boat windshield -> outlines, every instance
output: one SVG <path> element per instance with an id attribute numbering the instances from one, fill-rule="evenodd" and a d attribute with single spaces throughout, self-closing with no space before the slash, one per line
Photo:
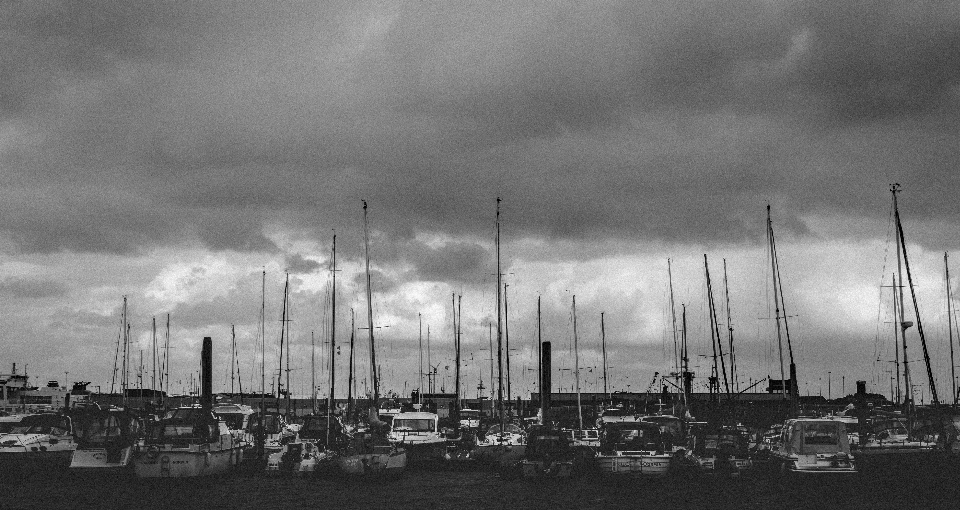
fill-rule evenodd
<path id="1" fill-rule="evenodd" d="M 78 441 L 90 443 L 104 443 L 114 440 L 119 439 L 122 433 L 122 426 L 117 415 L 115 414 L 92 414 L 79 417 L 75 422 L 75 436 Z"/>
<path id="2" fill-rule="evenodd" d="M 658 449 L 661 445 L 662 441 L 658 425 L 638 422 L 619 426 L 611 427 L 605 430 L 603 443 L 606 449 L 612 449 L 617 451 Z"/>
<path id="3" fill-rule="evenodd" d="M 265 434 L 278 434 L 281 432 L 282 422 L 278 415 L 270 414 L 265 414 L 262 418 Z M 259 428 L 260 418 L 255 415 L 251 415 L 247 424 L 246 431 L 255 434 L 259 432 Z"/>
<path id="4" fill-rule="evenodd" d="M 479 410 L 467 409 L 461 409 L 460 412 L 460 417 L 463 419 L 474 419 L 479 418 L 480 414 Z"/>
<path id="5" fill-rule="evenodd" d="M 512 424 L 506 424 L 504 428 L 505 433 L 510 434 L 522 434 L 522 430 L 516 425 Z M 486 435 L 491 435 L 500 434 L 501 430 L 499 424 L 494 424 L 487 429 Z"/>
<path id="6" fill-rule="evenodd" d="M 24 417 L 22 421 L 11 428 L 10 433 L 17 434 L 35 434 L 64 435 L 68 434 L 70 429 L 69 421 L 64 417 L 55 415 L 35 415 Z"/>
<path id="7" fill-rule="evenodd" d="M 240 413 L 234 413 L 216 413 L 218 417 L 222 419 L 230 430 L 239 430 L 244 428 L 244 420 L 247 415 Z"/>
<path id="8" fill-rule="evenodd" d="M 392 425 L 392 431 L 397 432 L 434 432 L 436 431 L 434 419 L 418 419 L 394 418 Z"/>
<path id="9" fill-rule="evenodd" d="M 839 427 L 833 423 L 814 422 L 804 424 L 803 429 L 803 442 L 807 445 L 837 445 L 839 441 Z"/>

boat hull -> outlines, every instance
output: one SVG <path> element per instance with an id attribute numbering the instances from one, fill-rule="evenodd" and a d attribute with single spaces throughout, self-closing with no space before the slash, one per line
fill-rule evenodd
<path id="1" fill-rule="evenodd" d="M 336 461 L 341 473 L 347 476 L 399 476 L 407 467 L 407 452 L 401 449 L 391 449 L 391 451 L 378 452 L 341 456 Z"/>
<path id="2" fill-rule="evenodd" d="M 220 450 L 202 451 L 198 449 L 184 450 L 165 448 L 154 454 L 142 451 L 134 461 L 134 469 L 138 478 L 175 478 L 208 476 L 226 473 L 236 468 L 242 459 L 242 451 L 240 447 L 234 447 Z"/>
<path id="3" fill-rule="evenodd" d="M 630 455 L 601 455 L 596 456 L 597 469 L 604 475 L 646 477 L 659 477 L 666 476 L 670 470 L 673 456 L 667 455 L 650 454 Z"/>
<path id="4" fill-rule="evenodd" d="M 71 473 L 88 474 L 117 474 L 132 473 L 132 462 L 134 454 L 134 449 L 131 445 L 119 450 L 119 452 L 111 452 L 103 448 L 85 448 L 76 450 L 70 464 Z"/>

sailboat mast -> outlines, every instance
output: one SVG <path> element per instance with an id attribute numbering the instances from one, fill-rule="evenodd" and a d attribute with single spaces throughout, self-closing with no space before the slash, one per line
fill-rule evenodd
<path id="1" fill-rule="evenodd" d="M 544 392 L 543 383 L 543 375 L 542 371 L 543 365 L 542 342 L 541 308 L 541 296 L 538 295 L 537 304 L 537 358 L 538 384 L 540 394 L 541 410 L 543 407 L 543 403 L 546 396 Z M 541 416 L 541 422 L 545 417 Z"/>
<path id="2" fill-rule="evenodd" d="M 235 329 L 235 325 L 231 325 L 231 382 L 231 397 L 233 397 L 235 392 L 234 383 L 234 370 L 236 363 L 236 344 Z"/>
<path id="3" fill-rule="evenodd" d="M 336 332 L 336 297 L 337 293 L 336 280 L 337 267 L 336 264 L 336 234 L 333 235 L 332 258 L 332 284 L 331 307 L 330 371 L 329 380 L 329 393 L 327 409 L 327 421 L 328 439 L 329 441 L 330 420 L 330 416 L 335 408 L 335 378 Z"/>
<path id="4" fill-rule="evenodd" d="M 902 399 L 900 373 L 900 357 L 899 353 L 900 348 L 899 333 L 902 322 L 900 318 L 898 301 L 897 296 L 897 282 L 896 273 L 891 273 L 891 285 L 893 310 L 894 345 L 896 380 L 896 392 L 895 403 L 900 404 Z"/>
<path id="5" fill-rule="evenodd" d="M 794 384 L 792 380 L 789 382 L 790 386 L 788 390 L 784 369 L 783 341 L 780 321 L 781 316 L 778 281 L 778 276 L 776 254 L 774 236 L 771 215 L 771 208 L 769 204 L 767 206 L 767 235 L 769 248 L 770 252 L 772 285 L 774 297 L 775 311 L 775 317 L 780 364 L 781 384 L 782 393 L 785 400 L 790 393 L 791 399 L 795 399 L 794 390 Z M 791 367 L 792 365 L 792 353 L 791 355 Z"/>
<path id="6" fill-rule="evenodd" d="M 459 414 L 460 390 L 459 370 L 460 360 L 460 355 L 457 320 L 456 298 L 456 294 L 452 292 L 452 326 L 455 354 L 455 390 L 456 396 L 455 403 L 457 414 Z"/>
<path id="7" fill-rule="evenodd" d="M 708 264 L 707 255 L 704 253 L 704 259 L 709 308 L 711 327 L 711 335 L 714 346 L 713 354 L 714 362 L 714 377 L 718 377 L 717 370 L 718 368 L 722 369 L 723 378 L 725 390 L 729 397 L 730 391 L 727 375 L 726 364 L 723 359 L 722 343 L 719 332 L 719 326 L 716 312 L 716 308 L 712 290 L 712 286 Z M 719 381 L 716 382 L 717 390 L 719 394 Z"/>
<path id="8" fill-rule="evenodd" d="M 354 309 L 351 307 L 351 324 L 350 347 L 348 373 L 348 408 L 347 415 L 351 417 L 354 409 L 354 351 L 355 329 L 355 316 Z"/>
<path id="9" fill-rule="evenodd" d="M 376 416 L 379 397 L 379 384 L 377 370 L 373 323 L 371 279 L 370 272 L 369 239 L 367 212 L 367 204 L 364 199 L 363 204 L 364 232 L 365 262 L 366 281 L 367 313 L 369 338 L 371 381 L 373 390 L 372 394 L 373 400 L 373 407 L 372 416 Z"/>
<path id="10" fill-rule="evenodd" d="M 689 405 L 689 396 L 692 388 L 692 375 L 689 371 L 689 362 L 687 346 L 687 334 L 686 311 L 685 304 L 682 304 L 682 313 L 681 356 L 683 387 L 683 398 L 685 406 Z"/>
<path id="11" fill-rule="evenodd" d="M 157 349 L 156 326 L 156 320 L 155 315 L 152 319 L 152 366 L 153 364 L 151 387 L 151 391 L 154 392 L 156 391 L 157 374 Z M 151 396 L 155 398 L 155 393 Z"/>
<path id="12" fill-rule="evenodd" d="M 418 319 L 419 331 L 418 335 L 419 355 L 419 382 L 420 380 L 418 397 L 420 401 L 417 403 L 422 404 L 423 386 L 424 373 L 423 366 L 423 335 L 422 314 L 418 312 Z"/>
<path id="13" fill-rule="evenodd" d="M 512 401 L 511 381 L 510 358 L 509 329 L 509 324 L 508 303 L 507 292 L 508 284 L 504 283 L 503 286 L 504 326 L 506 373 L 506 385 L 507 395 L 506 400 L 508 407 Z"/>
<path id="14" fill-rule="evenodd" d="M 317 388 L 316 381 L 315 358 L 315 336 L 314 331 L 311 331 L 311 389 L 312 411 L 315 415 L 317 411 Z"/>
<path id="15" fill-rule="evenodd" d="M 164 371 L 162 389 L 163 387 L 164 402 L 166 397 L 169 393 L 169 359 L 170 337 L 170 315 L 168 312 L 166 319 L 165 345 L 164 362 Z"/>
<path id="16" fill-rule="evenodd" d="M 727 273 L 727 267 L 725 258 L 723 259 L 724 277 L 724 287 L 726 308 L 728 337 L 728 343 L 730 362 L 730 371 L 733 387 L 735 392 L 739 392 L 739 382 L 736 373 L 736 363 L 733 330 L 731 318 L 729 291 Z"/>
<path id="17" fill-rule="evenodd" d="M 497 390 L 498 400 L 498 412 L 501 432 L 504 428 L 503 389 L 502 331 L 502 314 L 501 301 L 502 278 L 500 266 L 500 205 L 501 199 L 497 196 L 496 207 L 496 261 L 497 265 L 496 269 L 497 291 L 496 295 L 497 301 L 497 372 L 498 386 Z"/>
<path id="18" fill-rule="evenodd" d="M 574 369 L 577 401 L 578 420 L 579 430 L 583 430 L 583 420 L 581 403 L 580 384 L 579 361 L 577 326 L 576 305 L 575 296 L 574 294 L 572 301 L 573 326 L 574 340 L 574 349 L 575 365 Z"/>
<path id="19" fill-rule="evenodd" d="M 950 348 L 952 392 L 953 400 L 953 405 L 957 406 L 957 383 L 955 369 L 954 353 L 953 334 L 952 309 L 952 304 L 947 252 L 944 252 L 945 281 L 947 305 L 948 327 L 948 336 Z"/>
<path id="20" fill-rule="evenodd" d="M 602 355 L 603 369 L 604 391 L 607 399 L 610 400 L 610 395 L 608 387 L 607 366 L 608 368 L 605 337 L 604 312 L 601 312 L 601 333 Z"/>
<path id="21" fill-rule="evenodd" d="M 265 268 L 262 272 L 262 285 L 260 319 L 261 361 L 261 386 L 260 390 L 261 396 L 261 411 L 258 415 L 261 420 L 260 426 L 262 429 L 262 417 L 265 410 L 265 324 Z"/>
<path id="22" fill-rule="evenodd" d="M 678 346 L 677 327 L 677 323 L 675 309 L 674 292 L 672 284 L 672 272 L 671 261 L 668 257 L 668 281 L 670 296 L 670 303 L 674 349 L 674 356 L 675 368 L 678 374 L 681 372 L 679 351 Z"/>
<path id="23" fill-rule="evenodd" d="M 917 331 L 921 341 L 921 345 L 924 357 L 930 390 L 932 403 L 935 407 L 939 407 L 939 400 L 937 392 L 935 380 L 932 373 L 932 367 L 924 334 L 915 291 L 912 281 L 912 274 L 910 270 L 905 241 L 902 225 L 897 205 L 897 200 L 896 195 L 899 190 L 899 185 L 896 184 L 891 186 L 894 202 L 894 212 L 900 247 L 903 255 L 903 264 L 907 273 L 907 282 L 909 286 L 914 307 L 914 311 L 916 319 Z M 901 297 L 901 307 L 903 302 Z"/>
<path id="24" fill-rule="evenodd" d="M 129 325 L 127 321 L 127 297 L 123 296 L 122 322 L 123 330 L 123 370 L 121 380 L 121 385 L 122 401 L 125 406 L 127 402 L 127 397 L 126 392 L 128 385 L 128 361 L 129 357 L 128 353 L 129 335 Z"/>
<path id="25" fill-rule="evenodd" d="M 494 396 L 493 392 L 494 378 L 494 355 L 493 346 L 492 323 L 488 323 L 488 335 L 490 358 L 490 384 L 491 386 L 490 391 L 491 409 L 491 413 L 495 412 L 493 400 Z"/>
<path id="26" fill-rule="evenodd" d="M 280 350 L 278 359 L 279 363 L 279 366 L 277 374 L 276 397 L 279 400 L 281 393 L 280 383 L 282 375 L 283 367 L 284 339 L 286 330 L 285 326 L 286 322 L 287 292 L 287 287 L 289 279 L 289 275 L 287 272 L 287 282 L 284 288 L 283 300 L 281 318 L 280 343 Z"/>
<path id="27" fill-rule="evenodd" d="M 457 301 L 458 306 L 457 315 L 456 358 L 456 367 L 455 371 L 457 394 L 457 404 L 458 420 L 459 418 L 459 412 L 462 407 L 461 392 L 461 358 L 462 354 L 461 350 L 462 330 L 462 295 L 459 295 Z"/>

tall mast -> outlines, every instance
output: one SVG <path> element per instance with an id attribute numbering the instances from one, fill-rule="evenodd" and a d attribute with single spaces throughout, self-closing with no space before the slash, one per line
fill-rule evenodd
<path id="1" fill-rule="evenodd" d="M 261 396 L 261 407 L 259 415 L 261 420 L 265 409 L 265 324 L 265 269 L 262 270 L 262 298 L 261 302 L 260 319 L 261 359 L 261 386 L 260 390 Z M 260 423 L 261 428 L 262 430 L 262 423 Z"/>
<path id="2" fill-rule="evenodd" d="M 708 266 L 707 255 L 704 253 L 704 259 L 709 308 L 711 327 L 711 335 L 714 346 L 713 354 L 714 362 L 714 377 L 720 374 L 716 374 L 718 367 L 722 370 L 725 391 L 729 397 L 730 392 L 730 388 L 727 375 L 726 364 L 723 359 L 722 343 L 719 332 L 719 326 L 716 312 L 716 308 L 713 296 L 711 279 Z M 719 393 L 719 381 L 716 381 L 717 393 Z"/>
<path id="3" fill-rule="evenodd" d="M 156 320 L 155 315 L 152 319 L 152 365 L 153 365 L 151 387 L 152 392 L 156 392 L 157 372 L 157 349 L 156 326 Z M 151 396 L 155 399 L 155 393 Z"/>
<path id="4" fill-rule="evenodd" d="M 680 364 L 680 358 L 678 346 L 677 327 L 677 323 L 675 309 L 674 293 L 672 283 L 672 272 L 671 261 L 668 257 L 668 280 L 670 295 L 670 305 L 673 331 L 674 353 L 675 369 L 679 376 L 681 371 Z"/>
<path id="5" fill-rule="evenodd" d="M 508 305 L 507 292 L 508 284 L 504 283 L 503 303 L 504 309 L 504 326 L 506 373 L 506 382 L 507 396 L 506 401 L 509 406 L 512 400 L 511 383 L 510 356 L 509 331 L 509 324 Z"/>
<path id="6" fill-rule="evenodd" d="M 236 363 L 236 344 L 235 329 L 235 325 L 231 325 L 231 387 L 231 398 L 233 397 L 235 392 L 234 383 L 234 370 Z"/>
<path id="7" fill-rule="evenodd" d="M 785 305 L 783 300 L 782 285 L 779 272 L 779 265 L 769 203 L 767 209 L 767 230 L 772 269 L 772 284 L 774 295 L 778 343 L 780 355 L 781 373 L 781 382 L 785 383 L 783 369 L 783 345 L 781 333 L 780 319 L 783 318 L 783 331 L 786 337 L 789 359 L 790 386 L 789 391 L 792 402 L 793 412 L 796 413 L 799 398 L 796 371 Z M 783 384 L 783 392 L 785 399 L 788 392 L 787 387 Z"/>
<path id="8" fill-rule="evenodd" d="M 496 259 L 497 265 L 496 269 L 497 289 L 497 361 L 498 371 L 497 375 L 498 381 L 497 387 L 498 401 L 498 411 L 501 431 L 504 431 L 503 385 L 502 334 L 502 314 L 501 301 L 502 278 L 500 266 L 500 205 L 501 199 L 497 196 L 496 205 Z"/>
<path id="9" fill-rule="evenodd" d="M 689 360 L 687 346 L 687 335 L 686 312 L 685 304 L 682 304 L 682 333 L 681 338 L 682 342 L 681 347 L 681 357 L 683 385 L 683 400 L 685 406 L 689 405 L 689 397 L 692 385 L 692 375 L 689 370 Z"/>
<path id="10" fill-rule="evenodd" d="M 577 400 L 578 420 L 579 430 L 583 430 L 583 420 L 581 402 L 580 386 L 579 367 L 578 337 L 577 332 L 577 326 L 576 305 L 575 296 L 574 294 L 572 301 L 573 327 L 574 339 L 574 345 L 575 365 L 574 369 L 576 389 Z"/>
<path id="11" fill-rule="evenodd" d="M 546 396 L 544 392 L 542 367 L 543 363 L 542 358 L 542 336 L 541 313 L 541 296 L 538 295 L 537 304 L 537 359 L 538 381 L 538 386 L 540 393 L 541 410 L 543 407 L 543 403 Z M 541 416 L 541 423 L 546 417 Z"/>
<path id="12" fill-rule="evenodd" d="M 457 402 L 458 420 L 459 418 L 459 412 L 462 407 L 461 394 L 461 362 L 462 318 L 462 295 L 459 295 L 457 301 L 458 305 L 457 316 L 457 363 L 455 372 L 458 398 Z"/>
<path id="13" fill-rule="evenodd" d="M 329 392 L 327 410 L 327 422 L 328 445 L 329 443 L 330 417 L 336 407 L 335 404 L 335 387 L 336 333 L 336 293 L 337 295 L 336 280 L 337 267 L 336 264 L 336 235 L 335 232 L 333 236 L 332 257 L 332 283 L 331 306 L 330 370 L 329 381 Z"/>
<path id="14" fill-rule="evenodd" d="M 493 346 L 492 323 L 488 323 L 488 335 L 490 358 L 490 384 L 491 386 L 490 391 L 491 409 L 491 413 L 495 412 L 493 399 L 494 400 L 493 388 L 494 382 L 494 355 Z"/>
<path id="15" fill-rule="evenodd" d="M 931 395 L 932 404 L 938 408 L 940 403 L 937 392 L 935 380 L 932 373 L 932 367 L 924 334 L 915 291 L 912 281 L 912 274 L 910 270 L 903 230 L 897 205 L 897 199 L 896 195 L 899 190 L 899 185 L 895 184 L 891 186 L 894 203 L 894 211 L 900 247 L 903 255 L 903 264 L 906 270 L 917 324 L 917 331 L 920 338 L 923 352 Z"/>
<path id="16" fill-rule="evenodd" d="M 354 351 L 355 329 L 355 318 L 354 309 L 351 307 L 351 324 L 350 347 L 348 373 L 348 410 L 347 415 L 351 417 L 354 409 L 354 378 Z"/>
<path id="17" fill-rule="evenodd" d="M 428 387 L 428 393 L 432 394 L 435 393 L 435 378 L 436 374 L 433 365 L 432 365 L 430 341 L 431 335 L 430 329 L 430 325 L 428 323 L 427 328 L 427 361 L 428 373 L 427 377 Z"/>
<path id="18" fill-rule="evenodd" d="M 312 409 L 312 413 L 317 414 L 317 388 L 316 381 L 315 358 L 315 336 L 314 331 L 311 331 L 311 391 Z"/>
<path id="19" fill-rule="evenodd" d="M 900 405 L 902 396 L 901 391 L 900 368 L 900 363 L 899 348 L 900 350 L 899 333 L 902 322 L 899 313 L 899 307 L 897 295 L 897 282 L 896 273 L 891 273 L 891 279 L 892 285 L 891 285 L 893 308 L 894 349 L 895 358 L 896 382 L 896 392 L 895 403 Z"/>
<path id="20" fill-rule="evenodd" d="M 604 391 L 605 395 L 608 400 L 610 399 L 610 395 L 608 387 L 607 368 L 608 367 L 607 360 L 607 356 L 605 338 L 604 313 L 605 312 L 601 312 L 601 333 L 602 353 L 603 369 Z"/>
<path id="21" fill-rule="evenodd" d="M 279 361 L 279 366 L 277 376 L 277 392 L 276 397 L 279 401 L 281 394 L 280 384 L 283 368 L 284 341 L 286 330 L 285 326 L 287 319 L 287 314 L 286 314 L 289 277 L 289 273 L 287 273 L 285 286 L 284 289 L 281 319 L 280 344 Z M 288 387 L 286 391 L 290 391 Z"/>
<path id="22" fill-rule="evenodd" d="M 127 297 L 123 295 L 122 323 L 123 331 L 123 370 L 121 380 L 121 385 L 122 401 L 125 406 L 127 402 L 127 397 L 126 392 L 128 385 L 128 363 L 129 325 L 127 319 Z"/>
<path id="23" fill-rule="evenodd" d="M 286 330 L 287 345 L 286 354 L 286 376 L 285 380 L 286 394 L 286 412 L 289 417 L 291 411 L 292 395 L 292 388 L 290 382 L 290 376 L 291 368 L 290 359 L 292 348 L 292 337 L 290 333 L 290 325 L 291 319 L 289 291 L 288 285 L 285 289 L 285 297 L 287 304 L 285 308 L 285 318 L 283 324 Z M 289 271 L 286 276 L 289 281 Z"/>
<path id="24" fill-rule="evenodd" d="M 367 204 L 364 199 L 363 204 L 364 230 L 365 264 L 366 280 L 367 311 L 370 355 L 370 363 L 373 403 L 371 417 L 376 419 L 379 397 L 379 384 L 377 370 L 373 323 L 372 300 L 369 247 L 369 238 L 367 214 Z"/>
<path id="25" fill-rule="evenodd" d="M 456 303 L 456 294 L 452 293 L 453 338 L 455 350 L 455 388 L 456 398 L 455 403 L 457 415 L 459 415 L 460 399 L 460 349 L 458 329 L 458 323 Z"/>
<path id="26" fill-rule="evenodd" d="M 730 373 L 732 381 L 732 385 L 735 392 L 739 392 L 739 382 L 736 373 L 736 366 L 733 330 L 731 318 L 729 291 L 727 275 L 727 267 L 725 258 L 723 259 L 724 277 L 724 286 L 726 307 L 728 338 L 728 342 L 730 361 Z"/>
<path id="27" fill-rule="evenodd" d="M 952 308 L 952 304 L 949 273 L 948 264 L 948 254 L 944 251 L 945 281 L 947 304 L 948 328 L 948 334 L 950 349 L 952 390 L 953 400 L 953 405 L 957 406 L 957 382 L 955 370 L 953 335 Z"/>
<path id="28" fill-rule="evenodd" d="M 169 359 L 170 337 L 170 315 L 168 312 L 166 319 L 165 345 L 164 362 L 163 388 L 164 402 L 166 396 L 169 392 Z"/>
<path id="29" fill-rule="evenodd" d="M 418 319 L 419 331 L 418 335 L 419 353 L 419 390 L 418 397 L 420 401 L 417 403 L 422 404 L 423 398 L 423 381 L 425 373 L 423 369 L 423 335 L 422 314 L 418 312 Z"/>

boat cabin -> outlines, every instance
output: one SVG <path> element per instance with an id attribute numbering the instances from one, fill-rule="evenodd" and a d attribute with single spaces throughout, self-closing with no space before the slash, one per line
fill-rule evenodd
<path id="1" fill-rule="evenodd" d="M 780 450 L 787 455 L 817 455 L 843 453 L 849 454 L 850 450 L 848 438 L 844 424 L 840 421 L 821 419 L 795 419 L 786 421 L 781 433 Z"/>
<path id="2" fill-rule="evenodd" d="M 666 450 L 664 442 L 659 425 L 651 422 L 637 421 L 639 422 L 615 422 L 605 424 L 601 437 L 601 452 L 630 452 L 651 451 L 662 452 Z"/>

